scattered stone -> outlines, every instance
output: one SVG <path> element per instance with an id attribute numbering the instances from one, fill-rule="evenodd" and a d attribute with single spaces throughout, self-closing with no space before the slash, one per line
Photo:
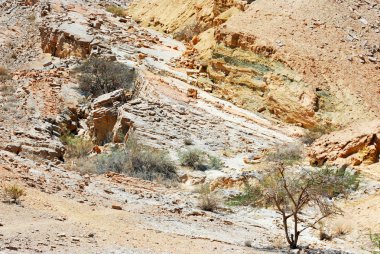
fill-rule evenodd
<path id="1" fill-rule="evenodd" d="M 122 207 L 119 205 L 112 205 L 112 209 L 118 210 L 122 210 Z"/>

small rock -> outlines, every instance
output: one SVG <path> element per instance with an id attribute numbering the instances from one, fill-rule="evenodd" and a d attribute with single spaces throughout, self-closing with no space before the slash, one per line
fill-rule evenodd
<path id="1" fill-rule="evenodd" d="M 75 242 L 79 242 L 80 240 L 80 239 L 76 237 L 72 237 L 72 241 Z"/>
<path id="2" fill-rule="evenodd" d="M 118 210 L 122 210 L 122 207 L 119 205 L 112 205 L 112 209 Z"/>

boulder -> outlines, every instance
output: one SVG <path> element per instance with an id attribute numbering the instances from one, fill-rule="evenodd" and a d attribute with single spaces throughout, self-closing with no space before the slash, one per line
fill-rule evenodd
<path id="1" fill-rule="evenodd" d="M 121 104 L 125 102 L 125 98 L 124 91 L 121 89 L 100 96 L 93 101 L 92 106 L 92 110 L 88 119 L 87 123 L 90 131 L 90 135 L 95 143 L 99 144 L 103 144 L 109 142 L 113 140 L 114 132 L 114 128 L 118 118 L 118 109 Z M 122 124 L 126 124 L 124 119 L 123 123 L 119 122 L 119 129 L 127 128 Z"/>
<path id="2" fill-rule="evenodd" d="M 135 117 L 133 115 L 123 110 L 122 109 L 119 113 L 116 124 L 114 125 L 113 132 L 113 142 L 116 143 L 121 143 L 128 140 L 128 138 L 130 134 L 133 130 L 133 126 L 134 122 L 130 119 L 132 119 Z"/>
<path id="3" fill-rule="evenodd" d="M 340 164 L 346 164 L 359 165 L 363 163 L 367 165 L 379 162 L 380 148 L 380 120 L 374 120 L 374 121 L 355 124 L 348 128 L 325 135 L 318 139 L 309 149 L 308 154 L 311 164 L 316 165 L 322 165 L 326 162 L 330 162 L 334 161 Z"/>

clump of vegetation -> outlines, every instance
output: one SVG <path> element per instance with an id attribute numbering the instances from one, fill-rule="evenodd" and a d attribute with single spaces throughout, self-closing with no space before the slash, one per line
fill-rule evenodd
<path id="1" fill-rule="evenodd" d="M 126 16 L 126 12 L 124 8 L 114 5 L 110 5 L 106 7 L 106 11 L 111 13 L 115 15 L 115 16 L 124 17 Z"/>
<path id="2" fill-rule="evenodd" d="M 291 165 L 301 161 L 303 157 L 303 153 L 302 146 L 299 144 L 290 144 L 292 145 L 281 146 L 278 147 L 272 152 L 267 155 L 267 160 L 271 162 L 287 164 L 285 165 Z"/>
<path id="3" fill-rule="evenodd" d="M 377 249 L 370 252 L 373 254 L 380 254 L 380 233 L 374 233 L 370 232 L 370 239 L 373 245 L 373 246 Z"/>
<path id="4" fill-rule="evenodd" d="M 211 192 L 210 187 L 208 184 L 204 184 L 206 185 L 202 185 L 199 191 L 200 194 L 198 202 L 199 208 L 205 211 L 209 211 L 212 212 L 216 211 L 219 207 L 219 203 L 220 203 L 218 198 L 215 194 Z"/>
<path id="5" fill-rule="evenodd" d="M 283 164 L 278 164 L 272 169 L 270 169 L 263 179 L 259 182 L 258 189 L 253 197 L 253 205 L 269 207 L 274 207 L 281 215 L 286 239 L 291 249 L 298 249 L 298 243 L 301 233 L 307 229 L 313 227 L 325 218 L 341 213 L 341 211 L 330 199 L 340 194 L 345 195 L 348 191 L 357 187 L 357 177 L 345 171 L 343 172 L 332 168 L 312 169 L 314 170 L 303 169 L 300 171 L 291 170 Z M 316 206 L 319 215 L 308 224 L 303 216 L 305 209 Z"/>
<path id="6" fill-rule="evenodd" d="M 189 138 L 185 138 L 187 139 L 184 139 L 184 144 L 190 146 L 188 145 L 193 145 L 193 140 Z"/>
<path id="7" fill-rule="evenodd" d="M 25 195 L 25 191 L 21 186 L 14 184 L 13 185 L 9 185 L 4 187 L 4 194 L 6 198 L 10 201 L 15 202 L 13 203 L 18 203 L 20 202 L 20 198 Z"/>
<path id="8" fill-rule="evenodd" d="M 12 77 L 9 74 L 8 70 L 4 67 L 0 66 L 0 81 L 4 81 L 9 79 Z"/>
<path id="9" fill-rule="evenodd" d="M 66 147 L 66 151 L 65 156 L 68 158 L 82 158 L 88 155 L 91 151 L 94 146 L 92 142 L 89 140 L 85 139 L 82 137 L 78 137 L 71 134 L 66 134 L 60 137 L 62 142 Z"/>
<path id="10" fill-rule="evenodd" d="M 331 124 L 326 124 L 324 125 L 318 125 L 311 129 L 307 130 L 306 134 L 301 139 L 304 144 L 309 145 L 310 145 L 316 140 L 322 136 L 330 133 L 339 129 L 335 126 Z"/>
<path id="11" fill-rule="evenodd" d="M 114 91 L 120 89 L 133 89 L 135 76 L 135 72 L 133 68 L 130 68 L 122 63 L 110 61 L 105 59 L 99 58 L 91 58 L 86 61 L 80 66 L 75 69 L 79 74 L 78 78 L 79 82 L 79 86 L 82 91 L 87 94 L 91 94 L 97 96 Z"/>
<path id="12" fill-rule="evenodd" d="M 184 151 L 179 152 L 179 157 L 181 165 L 189 167 L 195 170 L 199 170 L 204 171 L 208 169 L 212 169 L 219 170 L 223 167 L 223 163 L 220 158 L 211 155 L 206 152 L 196 148 L 192 148 Z"/>
<path id="13" fill-rule="evenodd" d="M 109 154 L 99 156 L 97 160 L 97 171 L 100 173 L 110 171 L 127 174 L 127 175 L 151 181 L 164 181 L 177 179 L 176 168 L 175 164 L 168 156 L 165 152 L 138 144 L 133 138 L 126 146 L 125 148 L 119 149 L 114 151 Z"/>
<path id="14" fill-rule="evenodd" d="M 343 236 L 349 234 L 352 230 L 352 229 L 349 225 L 341 223 L 340 224 L 336 224 L 333 229 L 333 233 L 334 237 L 338 237 Z"/>
<path id="15" fill-rule="evenodd" d="M 242 206 L 257 205 L 258 201 L 258 197 L 262 194 L 260 194 L 261 188 L 260 190 L 259 186 L 253 185 L 248 184 L 250 183 L 245 183 L 245 186 L 242 194 L 240 194 L 231 198 L 227 201 L 227 205 L 232 206 Z"/>

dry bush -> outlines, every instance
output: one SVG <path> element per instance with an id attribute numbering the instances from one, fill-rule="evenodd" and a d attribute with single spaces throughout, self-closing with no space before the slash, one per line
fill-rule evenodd
<path id="1" fill-rule="evenodd" d="M 11 77 L 8 71 L 5 67 L 0 66 L 0 82 L 3 81 L 10 79 Z"/>
<path id="2" fill-rule="evenodd" d="M 343 236 L 348 234 L 352 231 L 352 227 L 349 225 L 342 223 L 338 223 L 334 225 L 332 229 L 333 235 L 334 237 L 338 237 Z"/>
<path id="3" fill-rule="evenodd" d="M 199 190 L 200 195 L 198 199 L 198 204 L 199 208 L 205 211 L 215 212 L 220 206 L 220 201 L 216 194 L 212 193 L 208 184 L 205 184 L 201 186 Z"/>
<path id="4" fill-rule="evenodd" d="M 60 137 L 62 142 L 66 147 L 65 157 L 68 158 L 81 158 L 87 156 L 91 151 L 94 146 L 92 142 L 89 140 L 69 134 L 67 134 Z"/>
<path id="5" fill-rule="evenodd" d="M 191 168 L 195 170 L 199 170 L 204 171 L 208 169 L 212 169 L 219 170 L 223 167 L 223 163 L 219 157 L 213 156 L 204 151 L 201 150 L 196 148 L 192 148 L 184 151 L 179 152 L 179 159 L 182 166 L 186 166 Z"/>
<path id="6" fill-rule="evenodd" d="M 296 144 L 291 144 L 282 146 L 278 146 L 275 150 L 267 155 L 267 160 L 271 162 L 287 164 L 285 165 L 291 165 L 301 161 L 303 158 L 303 148 L 301 144 L 295 143 Z"/>
<path id="7" fill-rule="evenodd" d="M 11 201 L 16 202 L 14 203 L 19 203 L 21 197 L 25 195 L 25 191 L 21 186 L 14 184 L 5 186 L 4 187 L 3 189 L 5 197 Z"/>
<path id="8" fill-rule="evenodd" d="M 311 129 L 307 130 L 305 134 L 302 138 L 301 140 L 304 144 L 309 145 L 311 145 L 314 141 L 318 139 L 322 136 L 330 133 L 339 129 L 340 128 L 331 124 L 325 124 L 323 125 L 318 125 Z"/>
<path id="9" fill-rule="evenodd" d="M 72 158 L 66 161 L 66 165 L 65 168 L 69 170 L 77 171 L 78 172 L 82 175 L 87 174 L 95 174 L 97 173 L 96 168 L 96 157 L 81 157 L 77 158 Z"/>
<path id="10" fill-rule="evenodd" d="M 111 171 L 120 173 L 150 181 L 171 181 L 175 182 L 177 179 L 176 168 L 175 164 L 164 151 L 159 150 L 144 146 L 140 144 L 133 138 L 131 138 L 126 145 L 126 147 L 118 150 L 113 151 L 109 154 L 101 155 L 97 158 L 97 171 L 100 173 Z"/>
<path id="11" fill-rule="evenodd" d="M 327 232 L 325 225 L 323 222 L 319 222 L 318 225 L 319 223 L 318 231 L 319 229 L 319 238 L 320 240 L 324 240 L 331 241 L 333 237 L 332 236 L 332 235 Z"/>
<path id="12" fill-rule="evenodd" d="M 99 58 L 91 58 L 86 61 L 80 66 L 74 70 L 79 73 L 78 79 L 79 81 L 79 86 L 82 91 L 87 94 L 91 94 L 97 96 L 111 92 L 120 89 L 133 89 L 135 77 L 135 70 L 121 63 L 117 62 L 113 62 L 105 59 Z"/>
<path id="13" fill-rule="evenodd" d="M 124 17 L 126 16 L 126 10 L 123 8 L 115 5 L 111 5 L 107 7 L 106 6 L 106 11 L 111 13 L 115 15 L 115 16 Z"/>
<path id="14" fill-rule="evenodd" d="M 370 232 L 369 237 L 370 235 L 370 239 L 372 244 L 376 250 L 371 251 L 372 254 L 380 254 L 380 233 L 374 233 Z"/>

